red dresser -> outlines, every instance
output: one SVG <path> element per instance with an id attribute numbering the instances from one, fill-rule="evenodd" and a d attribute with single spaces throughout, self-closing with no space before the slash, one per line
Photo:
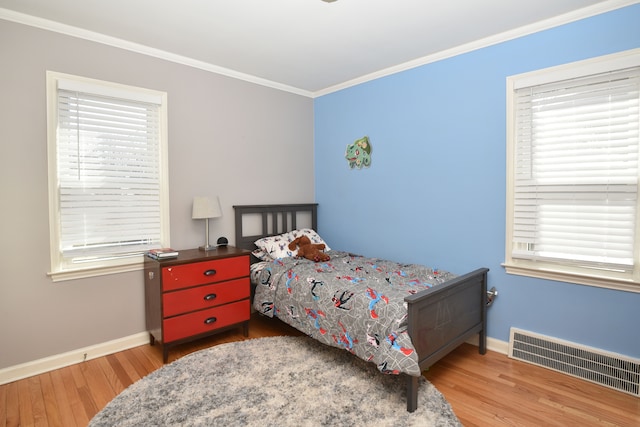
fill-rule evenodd
<path id="1" fill-rule="evenodd" d="M 241 326 L 246 337 L 248 333 L 248 323 L 250 316 L 250 305 L 249 252 L 230 246 L 206 252 L 197 249 L 181 250 L 177 258 L 161 260 L 145 258 L 145 293 L 146 325 L 149 332 L 151 346 L 160 341 L 163 346 L 163 361 L 167 363 L 169 347 Z"/>

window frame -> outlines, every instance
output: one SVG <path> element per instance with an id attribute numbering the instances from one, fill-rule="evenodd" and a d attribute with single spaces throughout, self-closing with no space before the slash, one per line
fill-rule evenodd
<path id="1" fill-rule="evenodd" d="M 633 270 L 626 273 L 577 267 L 573 265 L 516 258 L 512 257 L 514 228 L 516 131 L 515 96 L 516 89 L 526 87 L 556 82 L 588 75 L 604 73 L 621 69 L 640 66 L 640 48 L 626 51 L 507 77 L 506 86 L 507 103 L 506 170 L 506 227 L 505 260 L 503 266 L 508 274 L 566 282 L 571 283 L 640 293 L 640 196 L 636 203 L 636 225 L 634 239 Z"/>
<path id="2" fill-rule="evenodd" d="M 90 88 L 85 92 L 92 93 L 91 88 L 99 88 L 100 95 L 108 94 L 124 100 L 144 97 L 153 97 L 160 100 L 158 114 L 159 152 L 160 232 L 161 247 L 170 247 L 169 212 L 168 162 L 168 118 L 167 93 L 159 91 L 62 73 L 51 71 L 46 71 L 47 124 L 49 216 L 50 270 L 48 274 L 54 282 L 140 270 L 143 268 L 144 256 L 143 252 L 134 256 L 106 258 L 74 264 L 64 258 L 61 250 L 60 203 L 58 187 L 57 140 L 58 112 L 58 85 L 61 80 L 70 81 L 79 86 Z"/>

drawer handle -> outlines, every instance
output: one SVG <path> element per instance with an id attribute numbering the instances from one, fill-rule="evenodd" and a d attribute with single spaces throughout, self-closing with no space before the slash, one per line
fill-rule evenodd
<path id="1" fill-rule="evenodd" d="M 205 296 L 204 299 L 205 301 L 209 301 L 213 300 L 218 296 L 214 293 L 213 293 Z"/>
<path id="2" fill-rule="evenodd" d="M 211 270 L 206 270 L 204 273 L 205 276 L 212 276 L 216 274 L 216 270 L 214 269 L 209 269 Z"/>
<path id="3" fill-rule="evenodd" d="M 217 321 L 217 318 L 215 317 L 212 317 L 208 318 L 203 322 L 208 325 L 211 324 L 212 324 Z"/>

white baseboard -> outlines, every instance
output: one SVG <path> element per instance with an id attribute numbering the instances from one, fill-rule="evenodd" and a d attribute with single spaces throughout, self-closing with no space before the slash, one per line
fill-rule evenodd
<path id="1" fill-rule="evenodd" d="M 8 383 L 82 362 L 118 352 L 149 343 L 149 335 L 146 331 L 130 336 L 83 348 L 6 368 L 0 370 L 0 385 Z M 508 342 L 503 341 L 488 337 L 487 340 L 487 349 L 508 355 Z M 478 346 L 479 341 L 477 335 L 467 340 L 467 343 Z"/>
<path id="2" fill-rule="evenodd" d="M 136 334 L 110 341 L 52 356 L 2 369 L 0 369 L 0 385 L 8 383 L 85 361 L 111 354 L 149 343 L 149 335 L 146 331 Z"/>
<path id="3" fill-rule="evenodd" d="M 504 355 L 508 355 L 509 342 L 508 342 L 489 337 L 487 337 L 487 350 L 493 351 L 504 354 Z M 479 336 L 477 335 L 472 337 L 465 342 L 479 347 Z"/>

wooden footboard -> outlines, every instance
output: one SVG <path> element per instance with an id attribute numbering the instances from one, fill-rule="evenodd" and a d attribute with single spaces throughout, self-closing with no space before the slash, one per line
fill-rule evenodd
<path id="1" fill-rule="evenodd" d="M 487 268 L 481 268 L 414 295 L 404 298 L 408 305 L 408 331 L 417 352 L 421 370 L 425 370 L 475 334 L 479 334 L 479 348 L 481 355 L 486 352 Z M 243 249 L 252 250 L 256 248 L 253 242 L 259 238 L 289 231 L 299 226 L 298 215 L 310 215 L 310 222 L 306 227 L 317 228 L 317 203 L 304 204 L 256 205 L 234 206 L 236 227 L 236 246 Z M 407 410 L 413 413 L 417 408 L 418 377 L 407 376 Z M 252 217 L 257 224 L 257 232 L 247 232 L 243 224 L 247 217 Z"/>
<path id="2" fill-rule="evenodd" d="M 486 350 L 487 274 L 489 270 L 485 268 L 481 268 L 457 277 L 442 284 L 414 295 L 404 298 L 408 305 L 408 331 L 418 355 L 420 368 L 424 370 L 432 365 L 475 334 L 479 334 L 479 353 L 484 354 Z M 417 407 L 417 393 L 418 381 L 417 377 L 408 377 L 407 400 L 407 410 L 413 412 Z"/>

